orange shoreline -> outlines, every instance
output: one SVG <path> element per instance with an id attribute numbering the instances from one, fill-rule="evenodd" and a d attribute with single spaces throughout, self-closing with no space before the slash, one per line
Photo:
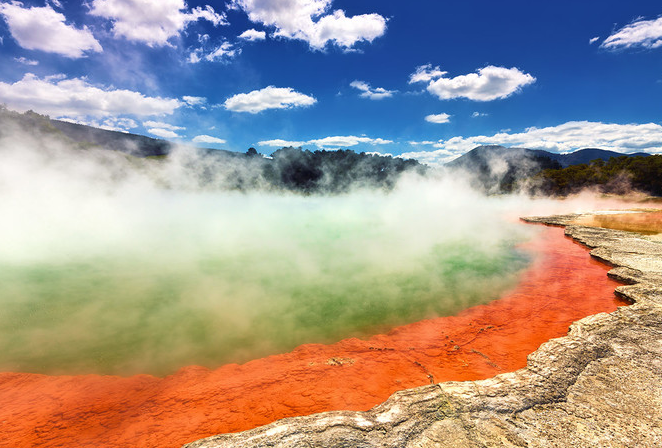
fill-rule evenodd
<path id="1" fill-rule="evenodd" d="M 527 355 L 548 339 L 565 335 L 571 322 L 598 312 L 610 312 L 625 304 L 614 296 L 613 292 L 618 283 L 605 276 L 609 268 L 589 258 L 585 248 L 565 237 L 561 228 L 544 228 L 536 240 L 525 245 L 535 258 L 513 290 L 489 304 L 470 308 L 455 316 L 430 319 L 396 328 L 386 335 L 377 335 L 367 340 L 347 339 L 331 345 L 307 344 L 287 353 L 254 360 L 242 365 L 231 364 L 212 370 L 192 365 L 164 378 L 142 375 L 123 377 L 94 375 L 54 376 L 24 373 L 0 373 L 0 447 L 14 448 L 91 447 L 173 448 L 213 434 L 246 430 L 281 418 L 333 410 L 366 410 L 385 400 L 395 391 L 441 381 L 482 379 L 524 367 Z"/>

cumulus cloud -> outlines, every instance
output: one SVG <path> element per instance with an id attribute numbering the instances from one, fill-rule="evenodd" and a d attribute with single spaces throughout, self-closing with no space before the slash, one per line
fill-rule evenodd
<path id="1" fill-rule="evenodd" d="M 257 142 L 261 146 L 284 147 L 290 146 L 299 147 L 306 145 L 314 145 L 320 148 L 330 149 L 334 149 L 350 147 L 362 144 L 380 145 L 393 143 L 393 141 L 380 138 L 371 138 L 363 136 L 331 136 L 327 137 L 305 141 L 291 141 L 279 139 L 268 140 Z"/>
<path id="2" fill-rule="evenodd" d="M 65 118 L 60 118 L 60 120 L 94 127 L 113 131 L 124 132 L 129 132 L 129 130 L 137 127 L 138 125 L 134 119 L 123 117 L 110 117 L 100 121 L 98 120 L 83 120 L 64 117 Z"/>
<path id="3" fill-rule="evenodd" d="M 158 121 L 146 121 L 142 123 L 142 125 L 147 128 L 157 128 L 164 129 L 172 131 L 183 130 L 186 128 L 184 127 L 178 126 Z"/>
<path id="4" fill-rule="evenodd" d="M 493 66 L 487 66 L 480 69 L 476 72 L 451 78 L 444 77 L 446 73 L 441 71 L 437 67 L 433 69 L 428 66 L 418 67 L 415 73 L 410 76 L 410 82 L 426 82 L 428 91 L 443 100 L 458 98 L 465 98 L 475 101 L 488 101 L 505 98 L 520 91 L 522 87 L 535 82 L 536 78 L 515 68 L 509 68 Z"/>
<path id="5" fill-rule="evenodd" d="M 307 143 L 316 145 L 321 148 L 336 147 L 348 147 L 355 146 L 362 143 L 374 145 L 381 144 L 388 144 L 393 143 L 393 141 L 380 138 L 373 139 L 368 137 L 346 136 L 331 136 L 325 138 L 310 140 Z"/>
<path id="6" fill-rule="evenodd" d="M 204 135 L 199 135 L 194 137 L 192 140 L 195 143 L 222 144 L 226 144 L 226 140 L 211 136 L 202 134 Z"/>
<path id="7" fill-rule="evenodd" d="M 614 50 L 625 48 L 640 47 L 648 49 L 658 48 L 662 46 L 662 16 L 654 20 L 646 20 L 640 19 L 620 29 L 605 39 L 601 46 L 603 48 Z"/>
<path id="8" fill-rule="evenodd" d="M 24 57 L 20 57 L 18 58 L 14 58 L 15 61 L 25 65 L 34 66 L 38 65 L 40 63 L 39 62 L 35 60 L 31 60 Z"/>
<path id="9" fill-rule="evenodd" d="M 477 146 L 484 145 L 501 145 L 515 147 L 524 147 L 532 149 L 541 149 L 553 152 L 568 152 L 587 147 L 593 147 L 627 153 L 643 151 L 653 153 L 662 153 L 662 126 L 654 123 L 642 124 L 618 124 L 583 121 L 574 121 L 555 126 L 541 128 L 531 127 L 520 133 L 501 132 L 490 136 L 453 137 L 447 140 L 440 140 L 433 145 L 437 149 L 430 151 L 419 151 L 404 153 L 402 157 L 413 158 L 432 165 L 440 165 L 448 162 L 467 152 Z"/>
<path id="10" fill-rule="evenodd" d="M 181 136 L 180 135 L 173 131 L 168 129 L 156 128 L 151 128 L 146 131 L 148 132 L 159 137 L 164 138 L 178 138 Z"/>
<path id="11" fill-rule="evenodd" d="M 257 142 L 259 146 L 263 146 L 278 147 L 280 148 L 285 147 L 300 147 L 307 143 L 306 142 L 300 141 L 293 141 L 281 139 L 274 139 L 270 140 L 266 140 Z"/>
<path id="12" fill-rule="evenodd" d="M 186 104 L 187 106 L 191 107 L 202 106 L 206 104 L 207 100 L 205 97 L 187 96 L 183 96 L 182 99 Z"/>
<path id="13" fill-rule="evenodd" d="M 350 83 L 351 87 L 355 88 L 361 92 L 360 96 L 364 98 L 368 98 L 372 100 L 377 100 L 385 98 L 392 97 L 396 91 L 390 90 L 385 89 L 380 87 L 376 88 L 372 88 L 369 84 L 363 81 L 356 80 Z"/>
<path id="14" fill-rule="evenodd" d="M 265 31 L 260 31 L 253 29 L 248 29 L 238 36 L 241 39 L 248 41 L 255 41 L 264 40 L 266 39 L 266 35 Z"/>
<path id="15" fill-rule="evenodd" d="M 484 117 L 490 115 L 487 113 L 483 113 L 476 111 L 472 113 L 471 117 L 473 118 Z"/>
<path id="16" fill-rule="evenodd" d="M 127 90 L 96 87 L 90 84 L 83 78 L 68 78 L 64 75 L 49 76 L 41 79 L 28 72 L 22 79 L 12 84 L 0 82 L 0 97 L 8 107 L 21 111 L 31 109 L 38 112 L 55 116 L 82 117 L 101 117 L 123 115 L 149 116 L 171 114 L 183 104 L 176 99 L 146 96 L 138 92 Z"/>
<path id="17" fill-rule="evenodd" d="M 433 145 L 437 143 L 438 142 L 432 141 L 408 141 L 407 143 L 411 145 L 417 146 L 420 145 Z"/>
<path id="18" fill-rule="evenodd" d="M 71 58 L 83 58 L 86 52 L 102 52 L 103 50 L 100 44 L 94 37 L 87 27 L 80 29 L 66 23 L 66 16 L 54 10 L 51 6 L 23 8 L 21 2 L 0 3 L 0 13 L 4 16 L 12 36 L 21 47 L 31 50 L 38 50 L 58 54 Z"/>
<path id="19" fill-rule="evenodd" d="M 210 62 L 226 62 L 241 53 L 241 48 L 236 47 L 227 41 L 224 41 L 219 45 L 208 50 L 203 46 L 192 51 L 189 55 L 188 62 L 191 63 L 197 63 L 203 60 Z"/>
<path id="20" fill-rule="evenodd" d="M 214 26 L 227 25 L 226 15 L 222 13 L 216 13 L 211 6 L 196 7 L 189 11 L 184 0 L 92 0 L 90 7 L 91 14 L 111 20 L 113 34 L 117 37 L 123 37 L 129 40 L 145 43 L 149 46 L 154 47 L 169 45 L 168 40 L 178 35 L 191 23 L 200 20 L 210 21 Z"/>
<path id="21" fill-rule="evenodd" d="M 226 100 L 223 105 L 228 110 L 235 112 L 246 112 L 254 114 L 269 109 L 287 109 L 297 107 L 303 107 L 315 104 L 317 100 L 313 97 L 295 91 L 291 88 L 278 88 L 273 86 L 269 86 L 260 90 L 256 90 L 248 93 L 234 95 Z"/>
<path id="22" fill-rule="evenodd" d="M 444 113 L 440 113 L 442 114 L 436 114 L 428 115 L 425 117 L 425 121 L 438 124 L 448 123 L 451 116 L 451 115 Z"/>
<path id="23" fill-rule="evenodd" d="M 330 12 L 332 0 L 288 0 L 276 1 L 254 0 L 233 0 L 232 7 L 245 11 L 252 22 L 275 28 L 274 36 L 305 41 L 314 49 L 322 49 L 329 44 L 335 45 L 347 49 L 353 47 L 356 43 L 364 41 L 371 42 L 376 38 L 384 34 L 387 20 L 379 14 L 365 14 L 347 17 L 342 9 Z"/>
<path id="24" fill-rule="evenodd" d="M 417 67 L 414 73 L 410 75 L 409 84 L 417 83 L 421 82 L 428 83 L 433 80 L 440 78 L 449 73 L 445 71 L 441 71 L 439 67 L 434 67 L 433 68 L 431 64 L 428 64 Z"/>

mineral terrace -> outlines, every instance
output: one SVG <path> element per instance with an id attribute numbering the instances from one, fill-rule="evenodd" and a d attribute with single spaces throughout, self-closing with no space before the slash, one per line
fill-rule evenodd
<path id="1" fill-rule="evenodd" d="M 608 275 L 628 285 L 618 287 L 615 293 L 634 303 L 609 314 L 601 313 L 573 323 L 567 336 L 549 341 L 528 357 L 527 368 L 476 382 L 447 382 L 395 393 L 390 399 L 367 412 L 328 412 L 310 416 L 285 419 L 246 432 L 214 436 L 186 445 L 186 448 L 255 447 L 463 447 L 662 447 L 662 244 L 638 233 L 569 225 L 578 215 L 559 216 L 523 219 L 528 222 L 567 226 L 565 233 L 593 250 L 590 255 L 615 267 Z"/>

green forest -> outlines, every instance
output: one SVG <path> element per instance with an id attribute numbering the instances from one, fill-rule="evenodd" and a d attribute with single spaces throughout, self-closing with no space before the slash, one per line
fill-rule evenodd
<path id="1" fill-rule="evenodd" d="M 645 157 L 641 156 L 631 157 L 625 156 L 613 157 L 606 161 L 598 159 L 586 164 L 572 165 L 565 168 L 555 169 L 546 169 L 532 177 L 534 188 L 538 193 L 563 196 L 576 193 L 585 188 L 597 187 L 601 193 L 622 194 L 635 190 L 657 196 L 662 196 L 662 155 L 652 155 Z"/>

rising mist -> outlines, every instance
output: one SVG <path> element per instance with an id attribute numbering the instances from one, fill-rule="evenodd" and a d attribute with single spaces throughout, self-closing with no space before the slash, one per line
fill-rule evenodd
<path id="1" fill-rule="evenodd" d="M 5 129 L 0 140 L 0 300 L 0 366 L 1 370 L 52 373 L 168 374 L 187 364 L 211 367 L 289 350 L 303 343 L 326 343 L 353 336 L 362 337 L 425 318 L 452 314 L 472 305 L 488 302 L 515 284 L 530 255 L 516 248 L 538 230 L 517 222 L 517 215 L 588 206 L 581 201 L 558 204 L 517 195 L 488 197 L 469 187 L 465 178 L 403 172 L 386 190 L 359 183 L 341 195 L 297 194 L 266 188 L 253 160 L 238 158 L 233 164 L 181 147 L 166 158 L 151 160 L 94 147 L 84 149 L 54 135 Z M 237 176 L 251 180 L 257 188 L 237 190 L 232 183 Z"/>

